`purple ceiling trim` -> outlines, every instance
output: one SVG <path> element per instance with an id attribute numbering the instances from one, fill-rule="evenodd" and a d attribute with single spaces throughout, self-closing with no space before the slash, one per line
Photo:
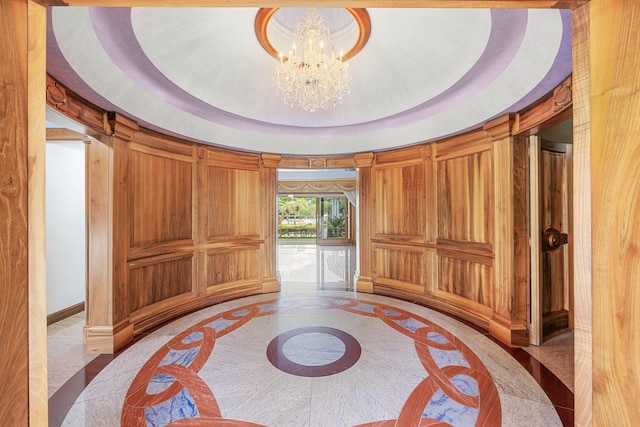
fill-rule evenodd
<path id="1" fill-rule="evenodd" d="M 394 126 L 406 125 L 435 115 L 455 106 L 475 95 L 495 81 L 502 74 L 518 53 L 526 32 L 528 17 L 528 13 L 526 9 L 509 10 L 505 9 L 491 9 L 491 31 L 485 49 L 476 63 L 467 72 L 463 77 L 450 87 L 435 97 L 413 108 L 389 117 L 379 120 L 388 121 Z"/>
<path id="2" fill-rule="evenodd" d="M 528 15 L 527 10 L 491 10 L 492 25 L 488 43 L 479 60 L 458 82 L 431 100 L 403 112 L 387 117 L 363 123 L 331 127 L 320 127 L 310 128 L 287 125 L 275 125 L 229 113 L 205 102 L 187 92 L 166 77 L 149 59 L 136 38 L 132 25 L 130 8 L 90 8 L 90 16 L 97 36 L 106 52 L 118 66 L 141 86 L 178 108 L 203 119 L 234 128 L 260 132 L 281 134 L 294 132 L 298 134 L 336 134 L 366 131 L 408 124 L 430 117 L 461 102 L 477 93 L 494 81 L 511 62 L 517 53 L 525 34 Z M 113 32 L 112 28 L 118 28 L 118 32 Z"/>
<path id="3" fill-rule="evenodd" d="M 113 8 L 91 7 L 90 12 L 91 21 L 97 36 L 106 53 L 120 69 L 142 87 L 172 105 L 191 114 L 206 120 L 224 124 L 229 127 L 261 132 L 269 132 L 270 124 L 246 118 L 220 109 L 207 103 L 185 91 L 164 75 L 150 60 L 138 42 L 133 29 L 131 18 L 131 8 Z"/>
<path id="4" fill-rule="evenodd" d="M 159 96 L 168 96 L 173 105 L 199 117 L 227 126 L 275 134 L 339 134 L 375 130 L 411 123 L 428 117 L 454 105 L 473 95 L 492 82 L 513 59 L 522 41 L 526 27 L 527 11 L 492 10 L 492 27 L 487 47 L 475 65 L 454 85 L 434 98 L 418 106 L 396 115 L 364 123 L 332 127 L 310 128 L 282 125 L 276 126 L 223 111 L 204 102 L 181 89 L 163 75 L 148 58 L 137 41 L 132 29 L 130 8 L 90 8 L 91 17 L 97 36 L 112 59 L 139 84 Z M 58 46 L 53 30 L 51 9 L 49 7 L 47 33 L 47 70 L 55 78 L 88 101 L 108 110 L 120 112 L 127 115 L 131 114 L 114 105 L 87 85 L 65 60 Z M 540 98 L 571 73 L 571 12 L 563 10 L 561 14 L 563 22 L 563 34 L 560 49 L 553 66 L 536 88 L 504 112 L 518 111 Z M 138 119 L 141 125 L 177 136 L 182 136 L 154 124 Z M 110 33 L 107 28 L 113 23 L 121 25 L 122 32 Z M 505 29 L 511 32 L 507 38 L 503 37 Z M 453 96 L 453 101 L 437 103 Z M 141 85 L 141 81 L 145 81 L 148 86 Z M 473 75 L 482 70 L 480 76 Z M 474 125 L 466 129 L 478 127 Z"/>
<path id="5" fill-rule="evenodd" d="M 513 112 L 517 112 L 527 107 L 547 94 L 572 73 L 572 10 L 564 9 L 560 11 L 563 27 L 563 31 L 561 43 L 553 64 L 548 72 L 537 86 L 519 101 L 494 117 L 498 117 L 503 114 Z"/>
<path id="6" fill-rule="evenodd" d="M 116 107 L 90 87 L 83 80 L 69 64 L 66 60 L 59 47 L 57 41 L 53 28 L 53 24 L 52 14 L 53 6 L 47 9 L 47 46 L 46 65 L 47 73 L 67 88 L 77 94 L 88 102 L 95 104 L 108 111 L 116 111 L 126 115 L 124 111 Z"/>

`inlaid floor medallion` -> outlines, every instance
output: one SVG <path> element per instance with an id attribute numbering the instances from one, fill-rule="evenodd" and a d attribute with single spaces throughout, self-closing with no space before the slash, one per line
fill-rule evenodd
<path id="1" fill-rule="evenodd" d="M 270 342 L 266 352 L 268 360 L 276 367 L 282 371 L 294 375 L 309 377 L 316 377 L 332 375 L 348 369 L 356 363 L 361 353 L 361 348 L 357 340 L 352 336 L 343 331 L 334 328 L 324 327 L 305 327 L 295 329 L 279 335 Z"/>

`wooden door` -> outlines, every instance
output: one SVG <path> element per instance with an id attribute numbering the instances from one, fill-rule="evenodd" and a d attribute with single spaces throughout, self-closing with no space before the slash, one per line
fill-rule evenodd
<path id="1" fill-rule="evenodd" d="M 532 224 L 532 251 L 537 252 L 532 258 L 532 269 L 537 270 L 537 275 L 532 274 L 532 344 L 539 344 L 556 335 L 572 329 L 572 285 L 570 240 L 571 220 L 571 144 L 554 143 L 541 140 L 534 149 L 537 153 L 537 194 L 532 193 L 532 209 L 537 210 L 537 219 L 532 214 L 532 222 L 537 221 L 537 224 Z"/>

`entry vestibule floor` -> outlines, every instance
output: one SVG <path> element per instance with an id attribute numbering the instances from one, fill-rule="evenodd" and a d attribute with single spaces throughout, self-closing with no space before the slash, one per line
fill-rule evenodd
<path id="1" fill-rule="evenodd" d="M 569 408 L 556 407 L 521 365 L 524 351 L 516 356 L 520 363 L 482 333 L 445 315 L 409 302 L 373 295 L 362 295 L 352 292 L 352 272 L 342 272 L 350 269 L 353 248 L 321 248 L 316 252 L 304 245 L 288 245 L 279 247 L 282 288 L 281 294 L 260 295 L 213 306 L 177 320 L 141 340 L 111 361 L 109 356 L 85 356 L 76 346 L 81 344 L 82 318 L 69 319 L 68 323 L 81 325 L 61 333 L 61 324 L 50 326 L 49 376 L 52 395 L 61 377 L 76 369 L 65 365 L 82 364 L 61 351 L 75 348 L 76 358 L 83 356 L 90 365 L 106 357 L 106 366 L 77 398 L 68 395 L 70 409 L 55 425 L 120 425 L 123 409 L 130 414 L 125 425 L 164 425 L 187 413 L 188 403 L 175 413 L 157 404 L 154 399 L 173 384 L 167 373 L 150 374 L 150 361 L 167 343 L 184 333 L 183 342 L 193 342 L 192 352 L 201 336 L 197 334 L 207 325 L 219 334 L 210 356 L 192 380 L 181 378 L 189 390 L 172 402 L 213 401 L 219 412 L 208 415 L 237 420 L 241 426 L 251 422 L 264 425 L 359 425 L 398 418 L 405 407 L 419 405 L 423 416 L 435 418 L 447 416 L 456 425 L 471 425 L 484 410 L 470 402 L 488 389 L 479 380 L 485 367 L 499 396 L 499 415 L 502 425 L 567 425 Z M 284 345 L 272 347 L 272 353 L 301 366 L 334 366 L 348 351 L 344 334 L 350 335 L 361 349 L 359 358 L 342 372 L 320 378 L 292 375 L 277 368 L 266 356 L 269 343 L 279 334 L 288 334 Z M 465 396 L 471 396 L 466 409 L 455 405 L 441 393 L 427 402 L 411 396 L 429 376 L 447 380 Z M 232 333 L 225 334 L 224 327 L 216 315 L 246 316 L 245 309 L 255 314 Z M 416 325 L 432 331 L 429 350 L 418 350 L 420 340 L 415 337 Z M 283 261 L 292 254 L 297 255 L 296 268 L 283 268 Z M 329 277 L 327 283 L 300 277 L 315 269 L 316 278 Z M 132 387 L 146 371 L 153 381 Z M 131 408 L 145 405 L 144 417 L 138 419 Z M 465 373 L 443 376 L 442 371 L 461 368 Z M 142 398 L 131 391 L 135 388 L 149 395 Z M 536 357 L 543 360 L 545 346 L 541 346 Z M 436 361 L 435 365 L 422 364 L 425 357 Z M 193 381 L 211 392 L 203 394 Z M 338 289 L 343 285 L 345 290 L 322 290 L 323 286 Z M 477 367 L 472 363 L 476 355 L 482 365 Z M 75 344 L 71 344 L 73 331 L 78 332 Z M 455 348 L 436 348 L 453 343 Z M 325 267 L 324 277 L 317 271 Z M 266 314 L 255 317 L 256 310 Z M 405 319 L 393 318 L 402 313 Z M 137 398 L 141 401 L 126 406 Z"/>

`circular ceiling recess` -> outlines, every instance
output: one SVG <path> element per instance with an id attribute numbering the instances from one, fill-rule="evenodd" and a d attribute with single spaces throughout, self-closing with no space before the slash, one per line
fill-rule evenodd
<path id="1" fill-rule="evenodd" d="M 287 106 L 276 96 L 272 81 L 277 62 L 273 53 L 290 45 L 294 22 L 307 9 L 209 8 L 131 8 L 53 7 L 48 8 L 47 72 L 66 87 L 104 110 L 119 112 L 148 128 L 192 141 L 248 151 L 300 155 L 327 155 L 384 150 L 434 140 L 470 130 L 504 113 L 518 111 L 545 95 L 571 74 L 571 12 L 567 10 L 515 9 L 317 9 L 332 29 L 332 42 L 350 52 L 349 72 L 353 82 L 350 94 L 334 109 L 309 112 Z"/>
<path id="2" fill-rule="evenodd" d="M 323 18 L 330 22 L 331 36 L 331 46 L 336 47 L 338 52 L 342 47 L 344 51 L 343 60 L 347 61 L 357 54 L 365 45 L 369 38 L 371 30 L 371 24 L 368 12 L 363 8 L 347 8 L 345 9 L 322 9 Z M 305 9 L 297 8 L 260 8 L 256 16 L 255 25 L 256 37 L 261 45 L 270 55 L 279 60 L 280 52 L 287 53 L 290 48 L 295 26 L 298 20 L 304 16 Z"/>

